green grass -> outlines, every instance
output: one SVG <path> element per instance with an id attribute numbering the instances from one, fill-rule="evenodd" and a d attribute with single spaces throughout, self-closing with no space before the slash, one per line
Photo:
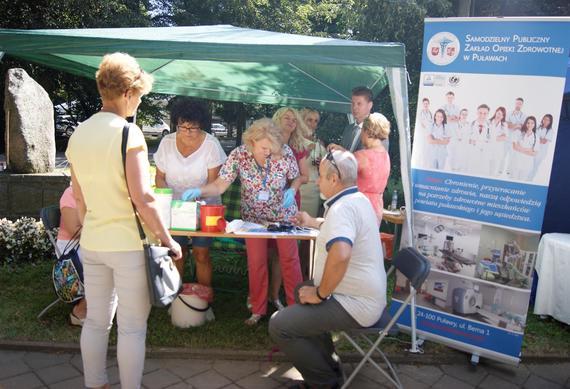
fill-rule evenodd
<path id="1" fill-rule="evenodd" d="M 153 309 L 149 318 L 147 344 L 151 347 L 178 347 L 200 349 L 222 349 L 267 351 L 271 349 L 272 343 L 267 334 L 267 318 L 254 328 L 248 327 L 242 322 L 250 315 L 246 307 L 247 287 L 246 262 L 244 253 L 239 252 L 213 250 L 215 301 L 213 305 L 216 320 L 201 327 L 188 329 L 180 329 L 172 326 L 169 315 L 165 309 Z M 64 304 L 59 304 L 51 310 L 40 320 L 36 319 L 37 314 L 48 304 L 55 299 L 51 284 L 51 264 L 47 262 L 33 265 L 22 265 L 16 268 L 0 268 L 0 340 L 16 340 L 78 343 L 81 330 L 68 324 L 68 317 L 71 307 Z M 541 320 L 529 312 L 523 347 L 523 356 L 545 355 L 570 356 L 570 327 L 551 319 Z M 399 341 L 388 341 L 384 348 L 387 352 L 399 352 L 404 348 L 400 342 L 409 342 L 409 337 L 404 334 L 398 336 Z M 426 352 L 433 354 L 449 354 L 449 348 L 429 342 L 426 346 Z M 115 345 L 116 335 L 115 329 L 111 335 L 110 343 Z M 340 350 L 349 350 L 341 344 Z M 191 272 L 188 265 L 187 276 Z M 389 291 L 393 285 L 389 281 Z"/>
<path id="2" fill-rule="evenodd" d="M 214 264 L 214 285 L 219 286 L 215 291 L 215 302 L 213 306 L 216 317 L 215 321 L 198 328 L 179 329 L 172 326 L 166 309 L 153 308 L 149 320 L 147 342 L 148 346 L 209 348 L 227 348 L 245 350 L 269 349 L 270 342 L 267 336 L 266 320 L 262 325 L 252 328 L 246 326 L 242 323 L 250 314 L 246 307 L 247 287 L 246 264 L 244 254 L 236 252 L 225 252 L 217 254 Z M 61 303 L 54 307 L 40 320 L 36 319 L 37 314 L 55 298 L 50 279 L 51 266 L 48 262 L 34 265 L 24 265 L 18 268 L 9 268 L 5 267 L 0 269 L 0 283 L 2 287 L 0 291 L 0 339 L 7 340 L 47 341 L 60 342 L 79 342 L 80 328 L 68 325 L 68 317 L 71 307 Z M 114 331 L 109 342 L 115 343 Z"/>

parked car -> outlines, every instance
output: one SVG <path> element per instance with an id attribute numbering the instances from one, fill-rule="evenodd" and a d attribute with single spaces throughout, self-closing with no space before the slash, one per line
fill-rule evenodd
<path id="1" fill-rule="evenodd" d="M 74 120 L 70 115 L 56 115 L 54 123 L 55 127 L 55 134 L 56 138 L 69 138 L 73 133 L 75 129 L 79 123 Z"/>
<path id="2" fill-rule="evenodd" d="M 228 131 L 226 127 L 222 124 L 218 123 L 213 123 L 211 127 L 211 133 L 216 136 L 226 136 L 228 135 Z"/>
<path id="3" fill-rule="evenodd" d="M 149 137 L 158 138 L 162 138 L 170 133 L 170 128 L 168 124 L 164 120 L 160 119 L 159 121 L 154 123 L 155 124 L 147 125 L 146 124 L 142 126 L 142 131 L 145 136 Z"/>

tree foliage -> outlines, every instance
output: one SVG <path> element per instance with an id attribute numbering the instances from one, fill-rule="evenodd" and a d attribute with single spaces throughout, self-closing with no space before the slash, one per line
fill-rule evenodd
<path id="1" fill-rule="evenodd" d="M 511 0 L 507 1 L 485 0 L 477 0 L 475 3 L 473 16 L 566 16 L 570 15 L 570 2 L 567 0 Z"/>
<path id="2" fill-rule="evenodd" d="M 0 20 L 0 28 L 36 29 L 49 28 L 93 28 L 139 26 L 150 26 L 151 22 L 148 10 L 148 1 L 130 0 L 46 0 L 33 2 L 21 0 L 0 0 L 0 8 L 3 12 L 3 16 Z M 74 101 L 79 102 L 70 113 L 77 121 L 83 120 L 98 110 L 100 103 L 99 98 L 94 81 L 5 56 L 0 64 L 0 74 L 5 75 L 8 69 L 17 67 L 22 68 L 47 91 L 54 104 L 67 103 Z M 0 129 L 4 124 L 4 114 L 3 109 L 0 113 Z M 5 77 L 1 77 L 0 88 L 4 90 Z M 0 103 L 3 107 L 4 93 L 0 98 Z M 5 139 L 2 135 L 0 143 Z"/>

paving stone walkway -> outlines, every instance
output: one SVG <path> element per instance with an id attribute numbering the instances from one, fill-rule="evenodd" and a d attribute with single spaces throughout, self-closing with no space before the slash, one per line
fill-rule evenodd
<path id="1" fill-rule="evenodd" d="M 290 379 L 301 379 L 297 370 L 288 363 L 274 362 L 186 359 L 146 359 L 142 386 L 149 389 L 169 388 L 173 389 L 192 388 L 200 389 L 237 388 L 267 389 L 284 388 L 291 384 Z M 556 388 L 570 388 L 570 363 L 530 364 L 522 364 L 518 367 L 485 361 L 475 367 L 467 364 L 441 365 L 396 365 L 404 388 L 446 388 L 453 389 L 482 388 L 486 389 L 511 388 L 545 389 Z M 30 389 L 34 388 L 71 389 L 83 387 L 81 355 L 70 353 L 49 353 L 0 350 L 0 388 Z M 366 367 L 351 387 L 357 389 L 390 388 L 383 376 L 371 367 Z M 109 377 L 113 388 L 120 388 L 116 360 L 111 358 L 108 362 Z M 344 369 L 350 372 L 354 364 L 345 364 Z"/>

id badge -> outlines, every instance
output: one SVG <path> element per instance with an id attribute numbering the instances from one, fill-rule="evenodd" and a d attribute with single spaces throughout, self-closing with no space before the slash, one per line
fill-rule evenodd
<path id="1" fill-rule="evenodd" d="M 258 196 L 258 200 L 260 201 L 264 201 L 264 202 L 269 200 L 269 192 L 264 190 L 263 190 L 259 192 Z"/>

